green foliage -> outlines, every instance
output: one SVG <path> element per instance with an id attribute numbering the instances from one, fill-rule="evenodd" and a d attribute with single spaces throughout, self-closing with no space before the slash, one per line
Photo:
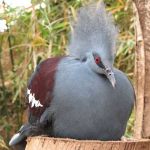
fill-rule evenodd
<path id="1" fill-rule="evenodd" d="M 69 22 L 75 15 L 76 9 L 89 2 L 86 0 L 46 0 L 42 2 L 40 1 L 34 0 L 32 8 L 27 8 L 23 10 L 19 8 L 11 8 L 5 5 L 5 13 L 0 14 L 0 18 L 5 19 L 7 22 L 8 30 L 0 34 L 0 102 L 0 132 L 3 137 L 7 143 L 10 137 L 20 126 L 24 120 L 23 113 L 25 109 L 25 102 L 24 93 L 26 89 L 27 82 L 31 74 L 37 65 L 40 61 L 52 56 L 63 55 L 67 53 L 66 48 L 69 38 L 70 25 Z M 113 15 L 120 32 L 118 42 L 118 50 L 116 59 L 115 64 L 116 67 L 124 71 L 133 80 L 134 56 L 134 48 L 135 44 L 134 40 L 133 23 L 133 16 L 131 6 L 131 2 L 127 0 L 105 0 L 108 9 Z M 130 120 L 126 135 L 132 135 L 134 118 L 133 116 Z M 44 3 L 46 7 L 42 7 Z M 39 9 L 37 9 L 37 5 L 39 5 Z M 2 141 L 0 138 L 0 143 Z"/>
<path id="2" fill-rule="evenodd" d="M 3 150 L 8 150 L 8 148 L 2 137 L 0 135 L 0 149 Z"/>

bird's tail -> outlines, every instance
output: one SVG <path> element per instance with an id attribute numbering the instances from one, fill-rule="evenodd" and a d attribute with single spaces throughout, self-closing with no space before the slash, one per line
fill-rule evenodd
<path id="1" fill-rule="evenodd" d="M 18 132 L 12 137 L 9 143 L 9 146 L 15 147 L 15 149 L 17 149 L 16 147 L 19 147 L 19 150 L 21 149 L 25 149 L 26 141 L 27 137 L 31 136 L 46 135 L 47 131 L 45 127 L 45 124 L 44 123 L 32 124 L 32 125 L 28 123 L 23 125 L 22 125 Z"/>
<path id="2" fill-rule="evenodd" d="M 90 4 L 86 6 L 79 9 L 76 20 L 73 22 L 72 27 L 71 40 L 69 46 L 70 54 L 78 58 L 81 58 L 85 56 L 87 52 L 92 51 L 97 51 L 101 49 L 105 50 L 106 51 L 110 51 L 114 56 L 115 52 L 115 48 L 117 35 L 117 30 L 113 22 L 112 18 L 110 14 L 106 12 L 104 3 L 101 1 L 98 3 L 94 4 Z"/>
<path id="3" fill-rule="evenodd" d="M 9 143 L 9 146 L 16 147 L 14 148 L 19 147 L 19 150 L 21 146 L 21 149 L 25 149 L 26 141 L 27 137 L 32 136 L 36 136 L 41 134 L 45 132 L 44 131 L 42 127 L 44 127 L 40 124 L 39 126 L 35 125 L 32 125 L 28 123 L 26 124 L 22 125 L 18 132 L 12 137 Z"/>
<path id="4" fill-rule="evenodd" d="M 11 139 L 9 143 L 10 147 L 11 146 L 15 145 L 21 142 L 26 139 L 29 133 L 30 128 L 31 128 L 29 124 L 24 124 L 26 125 L 22 125 L 18 132 L 18 133 L 15 134 Z"/>

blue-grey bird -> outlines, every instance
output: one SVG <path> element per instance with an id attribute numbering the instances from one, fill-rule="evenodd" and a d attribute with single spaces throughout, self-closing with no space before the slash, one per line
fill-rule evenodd
<path id="1" fill-rule="evenodd" d="M 76 19 L 73 24 L 73 29 L 71 35 L 70 43 L 68 47 L 69 51 L 69 55 L 63 57 L 49 58 L 38 65 L 29 82 L 26 95 L 28 104 L 29 112 L 28 123 L 22 126 L 18 133 L 13 136 L 9 143 L 11 146 L 23 142 L 28 136 L 45 135 L 56 137 L 90 140 L 120 140 L 125 131 L 127 123 L 133 107 L 135 96 L 133 88 L 130 82 L 124 73 L 114 67 L 113 65 L 115 57 L 116 51 L 117 29 L 113 22 L 111 15 L 106 12 L 103 2 L 100 3 L 87 5 L 79 10 Z"/>

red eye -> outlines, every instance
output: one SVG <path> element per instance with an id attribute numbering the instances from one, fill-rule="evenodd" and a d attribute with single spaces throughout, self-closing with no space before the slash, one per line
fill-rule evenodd
<path id="1" fill-rule="evenodd" d="M 101 62 L 101 58 L 98 56 L 96 56 L 95 59 L 95 63 L 98 64 Z"/>

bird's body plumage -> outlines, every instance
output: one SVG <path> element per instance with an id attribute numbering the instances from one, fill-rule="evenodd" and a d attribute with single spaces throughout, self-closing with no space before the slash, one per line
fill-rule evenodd
<path id="1" fill-rule="evenodd" d="M 31 107 L 32 103 L 29 103 L 30 113 L 30 118 L 29 122 L 34 124 L 36 122 L 40 120 L 41 123 L 45 121 L 50 122 L 51 130 L 51 136 L 58 137 L 67 137 L 79 139 L 88 139 L 111 140 L 119 140 L 123 134 L 125 130 L 126 124 L 132 108 L 134 102 L 134 98 L 133 89 L 130 82 L 125 75 L 120 70 L 114 69 L 117 84 L 114 89 L 104 75 L 100 75 L 96 73 L 91 70 L 86 62 L 82 62 L 71 57 L 65 57 L 57 60 L 60 60 L 55 69 L 54 84 L 52 89 L 46 89 L 45 83 L 43 88 L 41 85 L 45 79 L 45 75 L 51 75 L 50 70 L 52 69 L 47 69 L 43 72 L 43 68 L 48 68 L 48 65 L 53 65 L 49 62 L 52 62 L 53 58 L 48 59 L 40 64 L 41 67 L 38 66 L 38 70 L 36 70 L 36 74 L 40 80 L 37 80 L 35 75 L 32 79 L 29 83 L 28 89 L 34 94 L 36 99 L 41 99 L 40 103 L 44 106 L 40 108 L 38 107 Z M 41 86 L 48 95 L 47 98 L 42 99 L 43 89 L 34 90 Z M 46 79 L 46 82 L 48 84 L 52 78 L 52 75 Z M 39 82 L 34 87 L 34 80 Z M 41 114 L 41 109 L 46 113 Z M 44 77 L 41 73 L 45 73 Z M 49 105 L 46 105 L 46 100 Z M 37 118 L 35 119 L 33 123 L 33 118 Z M 123 97 L 120 95 L 124 95 Z M 125 88 L 128 87 L 128 89 Z M 115 122 L 115 124 L 112 123 Z"/>
<path id="2" fill-rule="evenodd" d="M 51 107 L 49 107 L 49 111 L 52 111 L 53 116 L 54 120 L 52 120 L 53 129 L 53 137 L 66 137 L 78 139 L 84 139 L 115 140 L 119 140 L 124 133 L 126 126 L 127 121 L 131 112 L 132 107 L 134 102 L 134 92 L 130 82 L 124 74 L 115 68 L 116 86 L 114 89 L 104 75 L 100 75 L 92 71 L 88 66 L 87 62 L 81 62 L 72 58 L 67 58 L 62 59 L 58 67 L 53 94 L 53 99 L 51 103 Z M 123 80 L 125 82 L 119 82 Z M 51 118 L 49 115 L 47 118 Z M 128 89 L 125 88 L 128 87 Z"/>
<path id="3" fill-rule="evenodd" d="M 113 65 L 115 54 L 115 47 L 117 31 L 115 26 L 112 21 L 110 15 L 107 14 L 103 3 L 99 3 L 97 6 L 96 4 L 81 8 L 78 14 L 78 18 L 77 23 L 74 24 L 74 30 L 71 36 L 71 41 L 69 46 L 70 50 L 70 55 L 64 57 L 54 58 L 49 58 L 38 65 L 29 82 L 27 89 L 27 100 L 29 111 L 29 115 L 28 124 L 23 126 L 18 133 L 14 136 L 10 142 L 10 145 L 15 145 L 29 136 L 40 135 L 45 134 L 49 136 L 80 139 L 105 140 L 119 140 L 124 133 L 133 105 L 135 98 L 134 90 L 130 82 L 124 73 L 113 67 Z"/>

